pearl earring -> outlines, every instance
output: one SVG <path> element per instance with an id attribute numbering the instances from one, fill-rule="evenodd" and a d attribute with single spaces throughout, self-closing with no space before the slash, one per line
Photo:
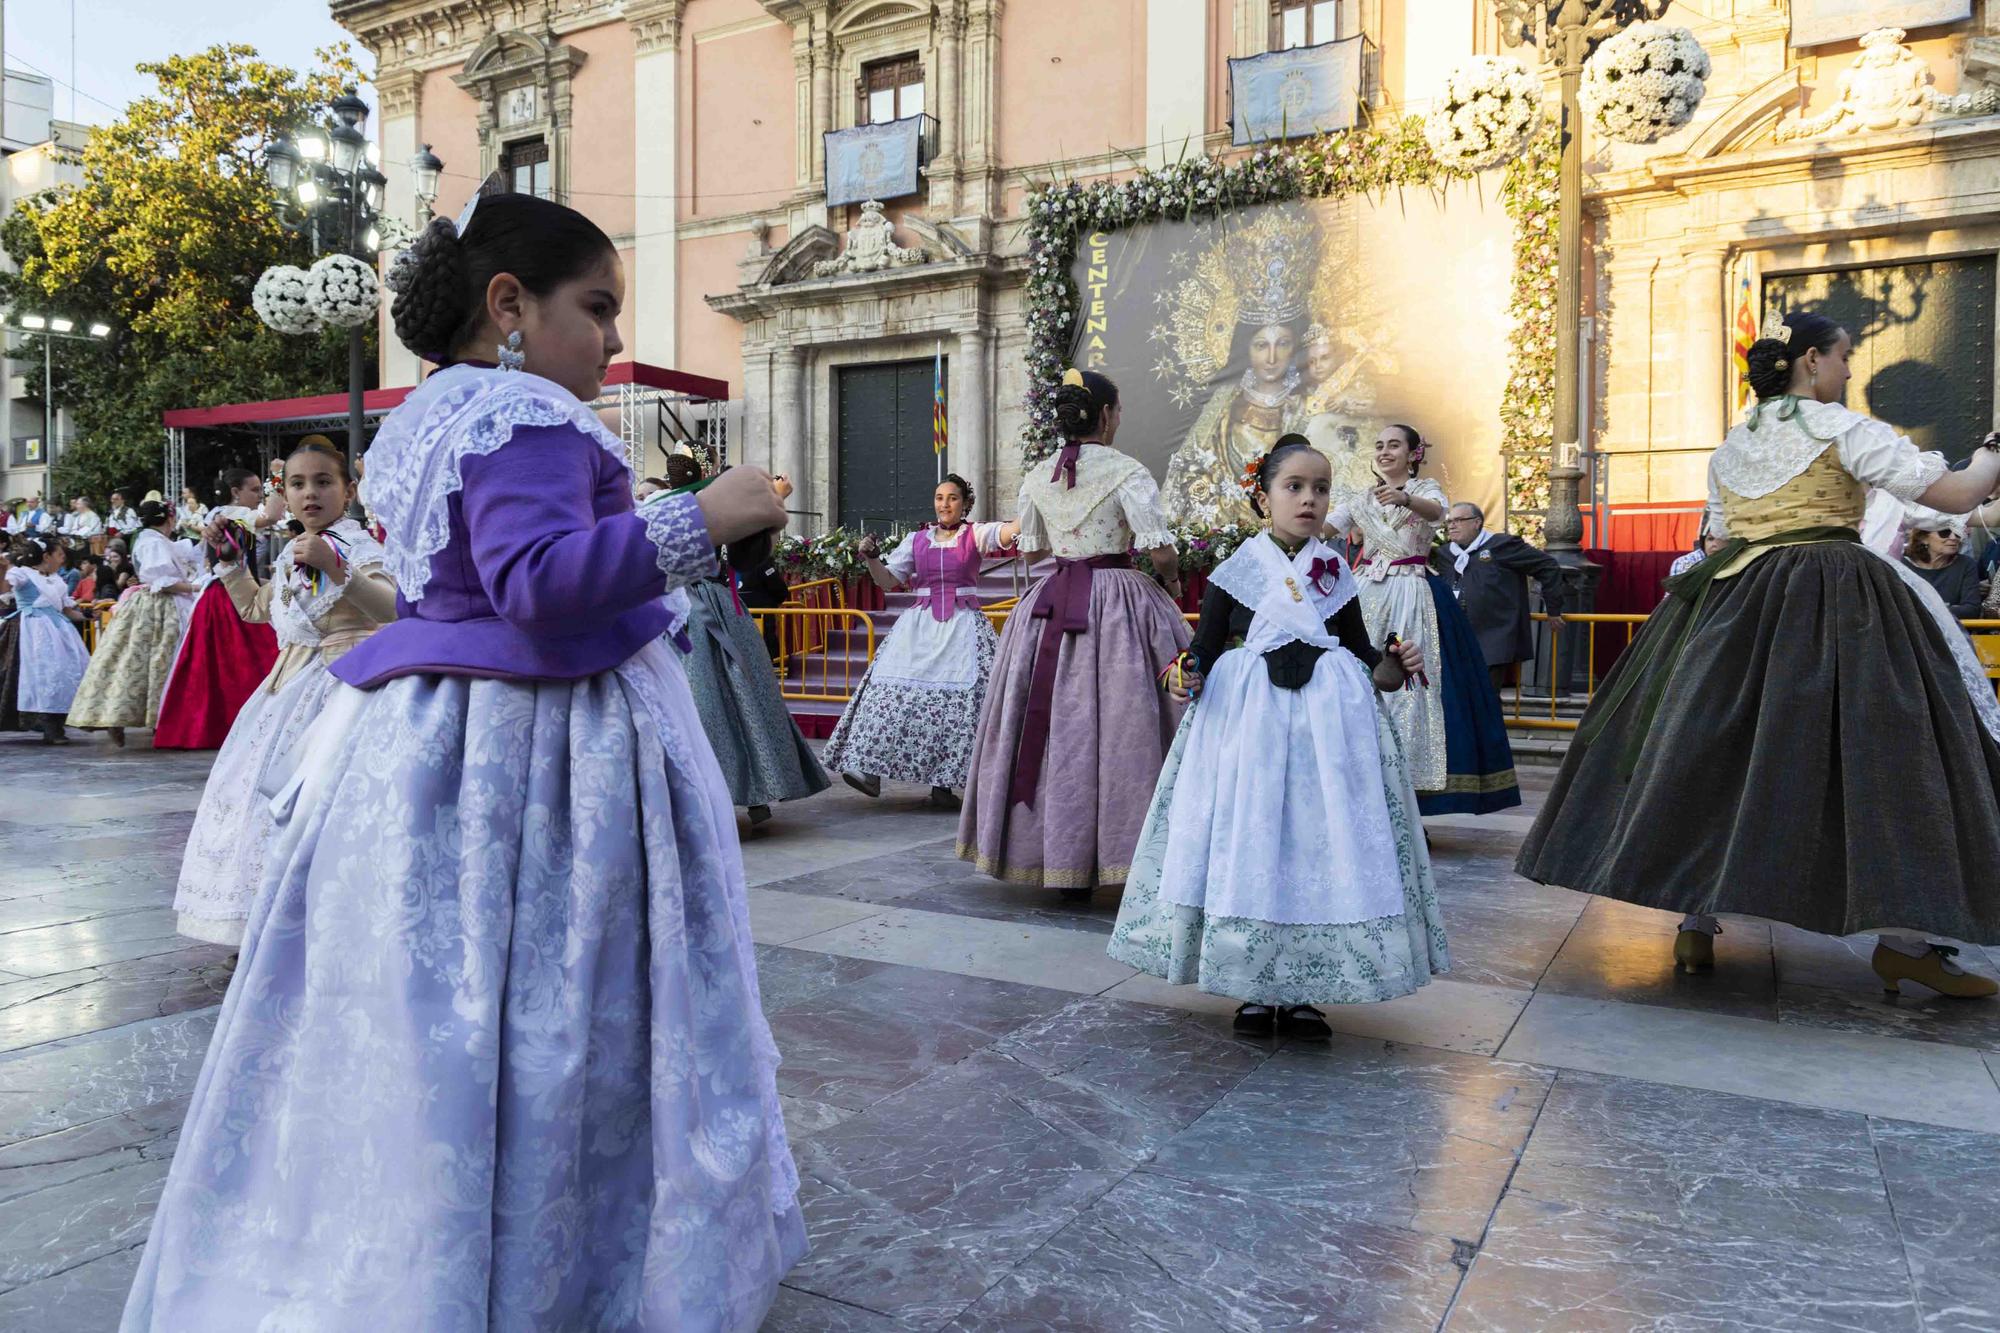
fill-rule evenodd
<path id="1" fill-rule="evenodd" d="M 523 340 L 520 330 L 514 330 L 507 335 L 505 342 L 496 349 L 498 365 L 504 371 L 514 372 L 523 371 L 525 364 L 525 354 L 521 351 Z"/>

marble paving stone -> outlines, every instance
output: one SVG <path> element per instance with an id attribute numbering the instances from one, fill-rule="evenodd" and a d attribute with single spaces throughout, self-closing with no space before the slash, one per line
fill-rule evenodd
<path id="1" fill-rule="evenodd" d="M 756 945 L 755 952 L 760 995 L 765 1013 L 771 1015 L 812 1000 L 843 985 L 883 970 L 889 965 L 837 955 L 812 952 L 780 946 Z"/>
<path id="2" fill-rule="evenodd" d="M 1143 1160 L 1205 1112 L 1271 1056 L 1269 1044 L 1239 1041 L 1222 1027 L 1186 1013 L 1097 998 L 1078 1001 L 1057 1012 L 1025 1024 L 989 1048 L 982 1062 L 1022 1105 L 1031 1106 L 1040 1118 L 1080 1137 Z M 996 1059 L 1023 1067 L 1021 1073 L 993 1066 Z"/>
<path id="3" fill-rule="evenodd" d="M 798 947 L 1094 995 L 1134 975 L 1134 970 L 1109 959 L 1101 935 L 1079 931 L 979 919 L 890 907 L 871 917 L 797 941 Z"/>
<path id="4" fill-rule="evenodd" d="M 1065 902 L 1054 889 L 1004 883 L 978 875 L 970 867 L 958 862 L 961 874 L 954 880 L 912 892 L 897 900 L 898 907 L 1095 934 L 1102 945 L 1115 928 L 1121 894 L 1101 889 L 1089 900 L 1077 903 Z"/>
<path id="5" fill-rule="evenodd" d="M 825 1102 L 780 1094 L 779 1098 L 788 1139 L 794 1147 L 812 1135 L 852 1118 L 857 1112 Z"/>
<path id="6" fill-rule="evenodd" d="M 1025 1068 L 988 1053 L 909 1087 L 850 1120 L 806 1139 L 798 1151 L 803 1202 L 814 1249 L 786 1278 L 792 1286 L 931 1328 L 956 1316 L 1132 1169 L 1132 1158 L 1049 1123 L 1019 1097 Z"/>
<path id="7" fill-rule="evenodd" d="M 1141 1170 L 1114 1187 L 951 1324 L 954 1333 L 1065 1333 L 1146 1331 L 1150 1333 L 1263 1333 L 1275 1329 L 1435 1330 L 1461 1278 L 1453 1240 L 1355 1221 L 1313 1202 L 1267 1198 L 1197 1186 Z"/>
<path id="8" fill-rule="evenodd" d="M 1345 1218 L 1477 1242 L 1499 1198 L 1552 1078 L 1545 1072 L 1468 1056 L 1339 1037 L 1319 1051 L 1289 1046 L 1242 1081 L 1193 1126 L 1164 1145 L 1148 1169 L 1186 1182 L 1305 1205 L 1322 1204 Z"/>
<path id="9" fill-rule="evenodd" d="M 1531 996 L 1519 989 L 1478 985 L 1440 976 L 1410 995 L 1380 1003 L 1320 1007 L 1335 1032 L 1414 1045 L 1479 1054 L 1496 1052 Z M 1229 998 L 1207 994 L 1192 986 L 1174 986 L 1143 973 L 1103 992 L 1103 998 L 1176 1008 L 1223 1018 L 1232 1018 L 1239 1002 Z"/>
<path id="10" fill-rule="evenodd" d="M 1901 1254 L 1883 1251 L 1863 1262 L 1848 1254 L 1831 1259 L 1799 1254 L 1778 1238 L 1750 1245 L 1734 1239 L 1722 1242 L 1510 1192 L 1499 1210 L 1444 1326 L 1445 1333 L 1522 1333 L 1545 1330 L 1567 1333 L 1631 1333 L 1635 1330 L 1758 1330 L 1770 1333 L 1916 1333 L 1919 1324 Z"/>
<path id="11" fill-rule="evenodd" d="M 1441 893 L 1441 908 L 1452 958 L 1451 977 L 1462 982 L 1532 990 L 1570 934 L 1583 904 L 1564 904 L 1567 910 L 1551 913 L 1532 911 L 1522 904 L 1466 901 Z"/>
<path id="12" fill-rule="evenodd" d="M 135 879 L 128 876 L 95 883 L 52 889 L 46 892 L 24 895 L 0 902 L 0 936 L 18 931 L 88 919 L 146 907 L 158 907 L 163 887 L 158 883 Z"/>
<path id="13" fill-rule="evenodd" d="M 1898 1250 L 1896 1223 L 1864 1116 L 1779 1104 L 1726 1094 L 1566 1071 L 1556 1078 L 1511 1183 L 1510 1192 L 1702 1237 L 1706 1241 L 1759 1245 L 1781 1236 L 1787 1248 L 1826 1257 L 1852 1252 L 1861 1260 Z"/>
<path id="14" fill-rule="evenodd" d="M 847 1110 L 861 1110 L 1070 1002 L 1073 997 L 1057 991 L 902 967 L 887 968 L 821 995 L 811 1003 L 777 1013 L 770 1024 L 783 1060 L 776 1076 L 781 1093 L 828 1103 Z"/>
<path id="15" fill-rule="evenodd" d="M 58 1275 L 0 1294 L 0 1328 L 31 1330 L 35 1333 L 104 1333 L 117 1327 L 144 1247 L 136 1244 L 129 1248 L 97 1259 Z"/>
<path id="16" fill-rule="evenodd" d="M 231 977 L 230 951 L 219 946 L 198 945 L 162 955 L 0 985 L 0 1052 L 142 1020 L 219 1004 Z"/>
<path id="17" fill-rule="evenodd" d="M 1553 1067 L 1584 1070 L 1866 1114 L 1884 1115 L 1959 1128 L 1990 1129 L 2000 1122 L 2000 1092 L 1975 1051 L 1929 1043 L 1827 1031 L 1729 1016 L 1571 997 L 1540 991 L 1530 1003 L 1499 1053 L 1502 1058 Z"/>
<path id="18" fill-rule="evenodd" d="M 786 1286 L 781 1286 L 759 1333 L 901 1333 L 914 1327 L 879 1313 Z"/>
<path id="19" fill-rule="evenodd" d="M 187 1107 L 187 1098 L 176 1098 L 132 1112 L 105 1118 L 0 1147 L 0 1203 L 147 1159 L 168 1157 Z"/>
<path id="20" fill-rule="evenodd" d="M 883 909 L 870 905 L 860 905 L 824 898 L 752 887 L 747 892 L 753 939 L 759 945 L 786 944 L 825 932 L 837 927 L 878 915 Z"/>
<path id="21" fill-rule="evenodd" d="M 138 1111 L 190 1095 L 218 1015 L 216 1009 L 204 1009 L 38 1046 L 28 1051 L 0 1055 L 0 1146 L 103 1118 Z"/>
<path id="22" fill-rule="evenodd" d="M 1835 989 L 1779 983 L 1777 1016 L 1782 1023 L 1940 1043 L 2000 1053 L 2000 1006 L 1992 999 L 1964 999 L 1938 995 L 1911 984 L 1900 997 L 1887 997 L 1878 985 L 1862 989 Z"/>
<path id="23" fill-rule="evenodd" d="M 193 821 L 192 807 L 184 810 L 147 814 L 121 815 L 77 821 L 47 819 L 30 824 L 0 824 L 0 851 L 11 853 L 37 853 L 43 858 L 88 856 L 123 851 L 130 841 L 141 840 L 182 848 Z"/>
<path id="24" fill-rule="evenodd" d="M 0 864 L 0 903 L 78 888 L 116 887 L 137 884 L 152 885 L 156 903 L 171 904 L 171 888 L 177 877 L 182 859 L 178 850 L 166 851 L 155 844 L 136 840 L 125 840 L 127 849 L 116 856 L 64 860 L 48 863 Z"/>
<path id="25" fill-rule="evenodd" d="M 1638 1005 L 1650 1005 L 1755 1019 L 1773 1019 L 1776 1014 L 1776 991 L 1771 958 L 1770 923 L 1744 917 L 1723 917 L 1723 933 L 1715 940 L 1716 964 L 1714 971 L 1686 976 L 1675 971 L 1672 949 L 1680 918 L 1672 914 L 1601 898 L 1591 900 L 1576 927 L 1542 979 L 1540 992 Z"/>
<path id="26" fill-rule="evenodd" d="M 1986 1052 L 1984 1056 L 1984 1061 L 1995 1081 L 1996 1087 L 2000 1087 L 2000 1053 Z"/>
<path id="27" fill-rule="evenodd" d="M 89 1261 L 143 1242 L 166 1178 L 169 1161 L 141 1159 L 108 1171 L 37 1191 L 0 1204 L 0 1288 L 17 1286 L 54 1276 Z"/>
<path id="28" fill-rule="evenodd" d="M 845 862 L 781 880 L 767 882 L 764 887 L 785 892 L 847 899 L 858 902 L 889 904 L 910 894 L 956 881 L 973 872 L 953 854 L 954 838 L 934 839 L 915 846 Z"/>
<path id="29" fill-rule="evenodd" d="M 169 905 L 138 910 L 106 917 L 14 932 L 0 937 L 0 969 L 27 977 L 40 977 L 185 950 L 190 942 L 175 931 L 176 917 Z"/>
<path id="30" fill-rule="evenodd" d="M 1987 1333 L 2000 1328 L 2000 1136 L 1881 1120 L 1870 1122 L 1874 1143 L 1902 1237 L 1926 1333 Z"/>

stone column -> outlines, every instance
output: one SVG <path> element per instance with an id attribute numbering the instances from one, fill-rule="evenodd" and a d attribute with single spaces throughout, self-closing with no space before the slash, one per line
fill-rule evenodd
<path id="1" fill-rule="evenodd" d="M 1684 255 L 1681 289 L 1683 308 L 1681 324 L 1686 340 L 1680 360 L 1683 369 L 1680 434 L 1683 447 L 1704 448 L 1719 445 L 1727 429 L 1728 355 L 1725 273 L 1728 247 L 1720 245 L 1704 245 Z"/>
<path id="2" fill-rule="evenodd" d="M 387 177 L 382 215 L 420 231 L 428 222 L 415 192 L 415 179 L 410 163 L 419 150 L 422 73 L 412 68 L 378 73 L 375 83 L 379 106 L 379 127 L 383 174 Z M 397 340 L 389 314 L 390 302 L 385 299 L 379 319 L 379 383 L 385 387 L 414 386 L 422 377 L 421 361 Z"/>
<path id="3" fill-rule="evenodd" d="M 679 127 L 678 112 L 678 45 L 681 0 L 643 0 L 627 6 L 626 17 L 635 41 L 633 118 L 635 129 L 633 292 L 635 325 L 633 360 L 672 367 L 677 359 L 677 187 Z"/>
<path id="4" fill-rule="evenodd" d="M 806 357 L 802 348 L 782 347 L 773 351 L 769 413 L 770 469 L 774 474 L 787 476 L 795 487 L 790 507 L 803 510 L 822 509 L 817 490 L 807 475 L 804 372 Z M 793 527 L 800 527 L 802 522 L 795 517 Z"/>
<path id="5" fill-rule="evenodd" d="M 986 331 L 981 328 L 959 331 L 951 355 L 948 413 L 949 425 L 947 468 L 968 479 L 981 498 L 981 516 L 986 521 L 1010 516 L 1010 504 L 996 493 L 993 485 L 989 367 Z"/>

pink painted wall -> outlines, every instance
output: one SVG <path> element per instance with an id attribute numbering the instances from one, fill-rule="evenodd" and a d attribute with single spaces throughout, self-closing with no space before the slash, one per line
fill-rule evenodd
<path id="1" fill-rule="evenodd" d="M 681 240 L 678 246 L 680 293 L 677 333 L 678 369 L 723 379 L 730 384 L 732 397 L 743 396 L 742 341 L 743 326 L 730 316 L 711 309 L 703 297 L 736 290 L 739 279 L 738 262 L 746 255 L 748 232 L 732 232 L 719 235 Z M 785 243 L 781 228 L 769 238 L 773 249 Z"/>
<path id="2" fill-rule="evenodd" d="M 789 195 L 795 184 L 796 87 L 790 25 L 775 22 L 704 38 L 704 34 L 767 17 L 758 0 L 689 0 L 684 12 L 681 45 L 681 217 L 686 220 L 736 214 L 771 207 Z"/>
<path id="3" fill-rule="evenodd" d="M 631 234 L 634 224 L 634 86 L 633 75 L 634 43 L 629 26 L 621 21 L 567 35 L 561 39 L 587 55 L 573 79 L 573 118 L 570 139 L 570 205 L 587 215 L 615 239 Z"/>
<path id="4" fill-rule="evenodd" d="M 428 142 L 445 165 L 435 209 L 442 215 L 454 218 L 480 181 L 480 157 L 475 106 L 471 98 L 453 83 L 451 76 L 460 71 L 455 67 L 431 71 L 425 76 L 418 119 L 418 143 Z"/>
<path id="5" fill-rule="evenodd" d="M 1145 53 L 1143 38 L 1128 39 L 1146 31 L 1144 0 L 1112 0 L 1090 7 L 1086 18 L 1073 0 L 1010 0 L 1001 14 L 997 135 L 1001 163 L 1017 167 L 1102 154 L 1111 149 L 1144 145 Z"/>

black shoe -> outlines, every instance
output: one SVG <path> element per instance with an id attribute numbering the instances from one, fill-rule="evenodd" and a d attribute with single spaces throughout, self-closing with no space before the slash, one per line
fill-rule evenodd
<path id="1" fill-rule="evenodd" d="M 927 803 L 934 809 L 956 812 L 962 809 L 962 799 L 949 788 L 933 785 Z"/>
<path id="2" fill-rule="evenodd" d="M 1267 1037 L 1273 1034 L 1277 1016 L 1276 1010 L 1270 1006 L 1245 1003 L 1237 1009 L 1233 1022 L 1233 1029 L 1236 1034 L 1260 1037 Z"/>
<path id="3" fill-rule="evenodd" d="M 768 804 L 761 804 L 748 807 L 747 812 L 750 825 L 754 828 L 770 821 L 773 817 L 773 812 Z"/>
<path id="4" fill-rule="evenodd" d="M 1332 1030 L 1320 1011 L 1308 1005 L 1296 1005 L 1283 1010 L 1282 1025 L 1284 1035 L 1295 1039 L 1321 1041 L 1330 1039 Z"/>
<path id="5" fill-rule="evenodd" d="M 1089 887 L 1063 887 L 1058 890 L 1061 900 L 1067 903 L 1088 904 L 1092 898 L 1093 890 Z"/>
<path id="6" fill-rule="evenodd" d="M 841 776 L 844 782 L 857 791 L 871 798 L 879 798 L 881 790 L 881 780 L 879 776 L 870 774 L 866 775 L 843 772 Z"/>

